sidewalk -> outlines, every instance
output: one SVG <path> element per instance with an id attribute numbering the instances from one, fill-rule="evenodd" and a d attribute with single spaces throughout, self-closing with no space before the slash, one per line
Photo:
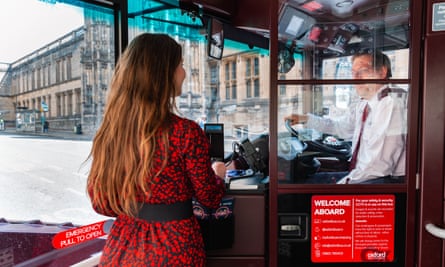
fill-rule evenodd
<path id="1" fill-rule="evenodd" d="M 57 131 L 53 130 L 53 132 L 50 128 L 49 132 L 45 133 L 39 131 L 37 132 L 26 132 L 18 131 L 17 132 L 15 128 L 6 128 L 6 130 L 4 130 L 0 131 L 0 135 L 12 135 L 27 136 L 31 136 L 45 138 L 61 139 L 68 140 L 92 141 L 93 137 L 93 134 L 86 133 L 78 134 L 68 131 Z"/>

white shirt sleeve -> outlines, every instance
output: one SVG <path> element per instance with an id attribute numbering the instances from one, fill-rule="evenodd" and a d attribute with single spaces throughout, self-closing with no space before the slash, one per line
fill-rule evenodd
<path id="1" fill-rule="evenodd" d="M 349 112 L 348 115 L 337 118 L 338 119 L 325 118 L 308 113 L 308 120 L 306 126 L 306 128 L 312 129 L 316 129 L 318 131 L 329 134 L 336 135 L 341 138 L 346 139 L 352 139 L 354 133 L 354 129 L 355 125 L 353 116 L 350 115 L 355 112 Z"/>
<path id="2" fill-rule="evenodd" d="M 376 99 L 369 101 L 370 111 L 363 130 L 361 144 L 358 153 L 356 168 L 345 177 L 338 182 L 339 184 L 346 183 L 360 183 L 375 178 L 391 175 L 400 176 L 405 174 L 405 155 L 406 145 L 405 141 L 406 137 L 406 119 L 407 111 L 405 106 L 400 99 L 390 97 L 386 97 L 379 101 Z"/>

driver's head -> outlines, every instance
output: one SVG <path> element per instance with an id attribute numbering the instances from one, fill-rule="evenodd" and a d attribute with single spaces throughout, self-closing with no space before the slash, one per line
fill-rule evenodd
<path id="1" fill-rule="evenodd" d="M 388 56 L 379 51 L 375 51 L 370 53 L 358 53 L 352 57 L 352 77 L 355 79 L 386 79 L 392 77 L 391 68 L 391 64 Z M 373 97 L 381 86 L 381 84 L 357 84 L 355 86 L 357 93 L 361 98 L 365 99 L 369 99 Z"/>

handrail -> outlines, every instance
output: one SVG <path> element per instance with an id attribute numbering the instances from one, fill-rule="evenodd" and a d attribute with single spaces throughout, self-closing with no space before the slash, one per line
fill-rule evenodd
<path id="1" fill-rule="evenodd" d="M 13 266 L 18 267 L 35 267 L 49 264 L 58 259 L 81 252 L 83 249 L 90 248 L 97 249 L 98 254 L 92 254 L 94 258 L 102 253 L 98 246 L 101 248 L 103 247 L 104 241 L 102 238 L 97 238 L 92 240 L 69 247 L 61 249 L 56 249 L 33 258 L 24 262 L 22 262 Z M 91 261 L 90 265 L 78 265 L 77 267 L 97 266 L 92 263 Z"/>
<path id="2" fill-rule="evenodd" d="M 425 230 L 432 235 L 439 238 L 444 239 L 445 239 L 445 229 L 438 227 L 435 225 L 431 223 L 429 223 L 425 225 Z"/>
<path id="3" fill-rule="evenodd" d="M 100 260 L 100 258 L 102 254 L 102 252 L 101 252 L 93 255 L 89 258 L 77 263 L 70 266 L 71 267 L 93 267 L 98 265 Z"/>

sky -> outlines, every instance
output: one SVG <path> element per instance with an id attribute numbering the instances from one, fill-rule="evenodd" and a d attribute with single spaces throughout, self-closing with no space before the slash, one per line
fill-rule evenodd
<path id="1" fill-rule="evenodd" d="M 83 14 L 81 9 L 74 6 L 59 3 L 51 4 L 38 0 L 0 0 L 0 63 L 11 63 L 32 52 L 40 48 L 75 29 L 83 25 Z"/>

